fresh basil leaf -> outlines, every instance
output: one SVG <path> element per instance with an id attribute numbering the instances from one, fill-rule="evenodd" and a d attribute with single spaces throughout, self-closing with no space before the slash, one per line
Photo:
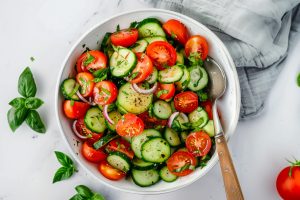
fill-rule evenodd
<path id="1" fill-rule="evenodd" d="M 75 170 L 73 167 L 68 167 L 62 166 L 64 167 L 59 168 L 56 172 L 53 179 L 53 183 L 63 180 L 67 179 L 72 176 Z"/>
<path id="2" fill-rule="evenodd" d="M 79 194 L 84 197 L 88 197 L 88 198 L 93 196 L 93 193 L 87 186 L 83 185 L 79 185 L 75 187 L 75 189 L 78 193 Z"/>
<path id="3" fill-rule="evenodd" d="M 30 97 L 26 99 L 25 102 L 25 107 L 29 109 L 36 109 L 38 108 L 44 103 L 41 99 L 33 97 Z"/>
<path id="4" fill-rule="evenodd" d="M 20 97 L 16 97 L 18 98 L 14 98 L 11 102 L 10 100 L 9 105 L 10 105 L 15 108 L 17 109 L 23 107 L 24 107 L 25 102 L 25 98 Z"/>
<path id="5" fill-rule="evenodd" d="M 62 152 L 56 151 L 55 150 L 55 154 L 57 159 L 62 166 L 69 167 L 73 165 L 73 162 L 71 158 L 67 155 Z"/>
<path id="6" fill-rule="evenodd" d="M 7 115 L 7 119 L 10 127 L 13 132 L 23 123 L 26 118 L 28 114 L 28 109 L 24 107 L 18 108 L 17 109 L 13 107 L 8 111 Z"/>
<path id="7" fill-rule="evenodd" d="M 21 74 L 18 81 L 18 91 L 22 96 L 27 97 L 34 97 L 36 94 L 37 90 L 36 85 L 34 80 L 33 75 L 29 67 L 26 67 L 24 71 Z"/>
<path id="8" fill-rule="evenodd" d="M 95 193 L 94 194 L 91 198 L 91 200 L 105 200 L 105 199 L 101 194 Z"/>
<path id="9" fill-rule="evenodd" d="M 81 196 L 80 194 L 77 194 L 75 195 L 68 200 L 85 200 L 86 198 Z"/>
<path id="10" fill-rule="evenodd" d="M 101 44 L 100 50 L 106 53 L 107 53 L 106 50 L 109 46 L 110 42 L 110 37 L 112 33 L 108 32 L 106 33 L 105 34 Z"/>
<path id="11" fill-rule="evenodd" d="M 93 61 L 94 63 L 95 57 L 90 54 L 88 53 L 90 52 L 87 52 L 87 56 L 83 62 L 83 64 L 85 67 L 92 63 Z"/>
<path id="12" fill-rule="evenodd" d="M 138 28 L 136 27 L 140 24 L 136 21 L 130 23 L 130 28 Z"/>
<path id="13" fill-rule="evenodd" d="M 26 122 L 29 127 L 33 130 L 39 133 L 45 133 L 46 131 L 45 125 L 44 124 L 38 112 L 34 110 L 30 110 L 26 118 Z"/>
<path id="14" fill-rule="evenodd" d="M 120 30 L 120 25 L 118 24 L 116 28 L 116 32 L 119 32 Z"/>
<path id="15" fill-rule="evenodd" d="M 300 86 L 300 72 L 297 77 L 297 84 L 299 88 Z"/>

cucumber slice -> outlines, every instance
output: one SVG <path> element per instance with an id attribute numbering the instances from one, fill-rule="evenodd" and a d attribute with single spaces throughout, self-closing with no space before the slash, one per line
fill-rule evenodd
<path id="1" fill-rule="evenodd" d="M 165 167 L 161 168 L 159 174 L 162 180 L 164 180 L 166 182 L 172 182 L 176 180 L 177 178 L 177 176 L 171 173 L 167 167 L 168 166 L 163 166 Z"/>
<path id="2" fill-rule="evenodd" d="M 207 112 L 201 107 L 199 107 L 193 111 L 190 113 L 189 113 L 188 117 L 190 122 L 191 122 L 192 127 L 195 128 L 199 129 L 203 127 L 207 124 L 208 120 L 209 120 Z"/>
<path id="3" fill-rule="evenodd" d="M 147 18 L 143 20 L 139 23 L 139 24 L 137 28 L 138 29 L 139 37 L 142 38 L 156 36 L 160 36 L 164 37 L 166 36 L 164 31 L 163 30 L 161 26 L 161 22 L 155 18 Z"/>
<path id="4" fill-rule="evenodd" d="M 110 133 L 106 135 L 101 138 L 96 142 L 93 145 L 95 149 L 99 149 L 107 144 L 114 139 L 118 138 L 119 136 L 119 135 L 112 133 Z"/>
<path id="5" fill-rule="evenodd" d="M 142 170 L 132 169 L 132 178 L 135 184 L 142 187 L 147 187 L 153 185 L 159 181 L 160 179 L 160 177 L 158 171 L 154 169 L 146 170 Z"/>
<path id="6" fill-rule="evenodd" d="M 197 66 L 193 66 L 188 69 L 190 73 L 190 81 L 188 85 L 188 88 L 193 91 L 198 91 L 202 89 L 207 86 L 208 82 L 208 75 L 205 69 L 201 67 Z"/>
<path id="7" fill-rule="evenodd" d="M 143 160 L 138 158 L 134 158 L 132 162 L 133 166 L 134 169 L 143 170 L 147 170 L 152 169 L 156 167 L 156 164 L 155 163 L 147 162 Z"/>
<path id="8" fill-rule="evenodd" d="M 172 113 L 177 111 L 174 104 L 174 103 L 173 99 L 170 103 L 172 111 Z"/>
<path id="9" fill-rule="evenodd" d="M 172 112 L 172 108 L 171 108 L 170 104 L 162 100 L 160 100 L 156 101 L 153 105 L 153 114 L 160 119 L 167 119 L 171 116 Z"/>
<path id="10" fill-rule="evenodd" d="M 184 73 L 182 68 L 180 66 L 176 65 L 173 66 L 163 70 L 159 71 L 158 76 L 158 80 L 159 82 L 169 84 L 167 83 L 172 83 L 176 82 L 180 80 Z"/>
<path id="11" fill-rule="evenodd" d="M 111 131 L 115 132 L 116 130 L 116 125 L 121 118 L 123 116 L 117 111 L 113 111 L 109 113 L 108 114 L 110 118 L 114 123 L 115 124 L 111 124 L 106 120 L 105 119 L 105 123 L 108 129 Z"/>
<path id="12" fill-rule="evenodd" d="M 87 112 L 84 119 L 85 125 L 91 130 L 98 133 L 104 132 L 106 128 L 105 121 L 105 119 L 101 111 L 98 107 L 91 107 Z"/>
<path id="13" fill-rule="evenodd" d="M 126 48 L 118 48 L 118 50 L 114 52 L 110 58 L 110 69 L 112 76 L 119 77 L 124 77 L 128 75 L 135 67 L 137 62 L 137 59 L 134 53 L 130 50 Z"/>
<path id="14" fill-rule="evenodd" d="M 180 133 L 180 138 L 182 143 L 185 143 L 187 137 L 189 133 L 185 131 L 181 132 Z"/>
<path id="15" fill-rule="evenodd" d="M 214 124 L 213 120 L 209 120 L 206 125 L 202 128 L 210 137 L 213 137 L 215 134 Z"/>
<path id="16" fill-rule="evenodd" d="M 188 125 L 189 121 L 187 117 L 184 113 L 181 113 L 173 120 L 171 128 L 175 130 L 176 131 L 180 132 L 186 130 L 190 129 L 189 128 Z"/>
<path id="17" fill-rule="evenodd" d="M 78 92 L 79 86 L 79 85 L 74 79 L 70 78 L 69 79 L 65 79 L 61 85 L 61 91 L 63 95 L 66 99 L 77 100 L 75 101 L 79 100 L 79 98 L 76 94 L 77 90 Z"/>
<path id="18" fill-rule="evenodd" d="M 114 152 L 112 152 L 108 155 L 107 160 L 108 163 L 115 168 L 122 171 L 126 173 L 127 172 L 131 169 L 130 164 L 131 163 L 129 158 L 124 154 L 120 152 L 116 151 Z"/>
<path id="19" fill-rule="evenodd" d="M 184 57 L 182 53 L 180 52 L 176 52 L 177 56 L 176 63 L 180 64 L 184 64 Z"/>
<path id="20" fill-rule="evenodd" d="M 142 144 L 141 153 L 143 160 L 150 162 L 159 163 L 165 162 L 170 156 L 171 154 L 171 149 L 168 143 L 165 139 L 158 137 L 154 138 L 152 138 Z"/>
<path id="21" fill-rule="evenodd" d="M 135 154 L 135 156 L 141 159 L 142 158 L 141 151 L 142 144 L 146 141 L 150 139 L 148 138 L 155 137 L 161 137 L 161 133 L 154 129 L 145 129 L 140 135 L 132 137 L 131 143 L 131 147 Z"/>
<path id="22" fill-rule="evenodd" d="M 154 37 L 148 37 L 144 38 L 148 43 L 149 44 L 153 43 L 151 42 L 162 41 L 166 41 L 168 40 L 164 37 L 156 36 Z"/>
<path id="23" fill-rule="evenodd" d="M 190 73 L 188 69 L 183 65 L 181 65 L 181 66 L 183 70 L 183 75 L 179 81 L 177 82 L 175 82 L 176 88 L 176 89 L 180 91 L 184 90 L 188 87 L 190 80 Z"/>
<path id="24" fill-rule="evenodd" d="M 116 103 L 117 109 L 119 113 L 124 114 L 128 113 L 118 102 L 117 100 Z"/>
<path id="25" fill-rule="evenodd" d="M 151 94 L 142 94 L 138 93 L 132 89 L 130 83 L 125 83 L 119 90 L 119 91 L 117 99 L 117 104 L 122 107 L 125 111 L 135 114 L 139 114 L 144 112 L 148 110 L 152 102 L 152 99 L 153 95 Z"/>
<path id="26" fill-rule="evenodd" d="M 164 138 L 166 139 L 170 146 L 175 147 L 179 146 L 180 144 L 181 146 L 181 141 L 178 133 L 172 129 L 170 128 L 166 128 L 164 132 Z"/>
<path id="27" fill-rule="evenodd" d="M 146 49 L 148 45 L 148 41 L 145 39 L 140 39 L 142 40 L 138 40 L 134 45 L 135 46 L 130 49 L 135 53 L 141 52 L 145 52 Z"/>
<path id="28" fill-rule="evenodd" d="M 157 81 L 158 77 L 158 71 L 155 66 L 154 68 L 153 66 L 153 71 L 151 75 L 148 77 L 146 81 L 150 84 L 153 84 Z"/>

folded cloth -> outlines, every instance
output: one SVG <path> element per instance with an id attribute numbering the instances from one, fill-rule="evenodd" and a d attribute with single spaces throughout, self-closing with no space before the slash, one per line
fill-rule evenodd
<path id="1" fill-rule="evenodd" d="M 295 31 L 299 31 L 300 23 L 300 15 L 299 6 L 300 0 L 172 0 L 141 0 L 155 7 L 172 10 L 189 16 L 208 26 L 224 43 L 228 49 L 236 65 L 241 88 L 241 106 L 240 119 L 248 119 L 259 115 L 264 108 L 264 101 L 279 73 L 282 65 L 278 65 L 287 55 L 289 39 L 291 28 Z"/>

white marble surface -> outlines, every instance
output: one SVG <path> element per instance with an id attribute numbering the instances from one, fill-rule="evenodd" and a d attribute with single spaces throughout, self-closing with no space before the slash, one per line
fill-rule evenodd
<path id="1" fill-rule="evenodd" d="M 78 173 L 69 180 L 52 184 L 52 178 L 59 165 L 52 151 L 57 150 L 67 152 L 67 147 L 63 142 L 54 116 L 54 91 L 56 79 L 61 64 L 66 54 L 73 43 L 83 32 L 98 22 L 116 13 L 146 7 L 146 6 L 136 1 L 96 0 L 15 0 L 6 1 L 2 0 L 0 4 L 0 61 L 0 86 L 1 90 L 0 107 L 0 165 L 0 200 L 17 200 L 21 199 L 40 200 L 67 199 L 74 194 L 74 185 L 85 184 L 95 190 L 103 193 L 108 199 L 115 200 L 120 199 L 124 200 L 153 199 L 161 200 L 166 199 L 181 200 L 187 197 L 191 199 L 225 199 L 222 178 L 217 164 L 207 175 L 193 184 L 178 191 L 157 196 L 143 196 L 120 192 L 109 188 L 91 178 L 80 168 Z M 265 104 L 265 110 L 259 118 L 249 121 L 239 123 L 236 133 L 229 143 L 240 180 L 246 199 L 279 199 L 274 185 L 277 173 L 287 164 L 285 158 L 300 157 L 300 88 L 296 87 L 295 78 L 300 69 L 299 53 L 300 49 L 300 34 L 293 33 L 292 37 L 289 56 L 283 63 L 284 67 Z M 34 133 L 25 126 L 20 127 L 14 134 L 10 132 L 6 118 L 6 113 L 9 108 L 7 103 L 17 95 L 17 78 L 25 66 L 30 66 L 35 76 L 38 87 L 37 96 L 45 100 L 45 104 L 40 111 L 46 122 L 48 130 L 46 135 L 38 135 Z M 35 57 L 35 62 L 30 61 L 31 56 Z"/>

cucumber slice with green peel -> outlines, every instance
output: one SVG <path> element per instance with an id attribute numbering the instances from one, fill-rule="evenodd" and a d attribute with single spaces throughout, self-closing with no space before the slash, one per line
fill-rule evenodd
<path id="1" fill-rule="evenodd" d="M 142 170 L 132 169 L 131 174 L 132 174 L 132 178 L 135 184 L 141 187 L 147 187 L 156 184 L 160 179 L 159 172 L 155 169 L 146 170 Z"/>
<path id="2" fill-rule="evenodd" d="M 134 169 L 143 170 L 147 170 L 155 168 L 157 165 L 157 164 L 149 162 L 147 162 L 143 160 L 138 158 L 134 158 L 132 162 L 133 166 Z"/>
<path id="3" fill-rule="evenodd" d="M 107 158 L 107 162 L 113 167 L 126 173 L 127 172 L 131 169 L 131 162 L 129 158 L 124 154 L 120 152 L 116 151 L 110 153 Z"/>
<path id="4" fill-rule="evenodd" d="M 137 59 L 134 53 L 130 50 L 126 48 L 118 48 L 117 51 L 114 52 L 110 58 L 110 69 L 112 76 L 119 77 L 124 77 L 128 75 L 135 67 L 137 62 Z"/>
<path id="5" fill-rule="evenodd" d="M 184 57 L 182 53 L 180 52 L 176 52 L 177 56 L 176 63 L 180 64 L 184 64 Z"/>
<path id="6" fill-rule="evenodd" d="M 188 117 L 192 127 L 196 129 L 199 129 L 203 127 L 207 124 L 208 120 L 209 120 L 207 112 L 201 107 L 199 107 L 193 111 L 190 113 L 189 113 Z"/>
<path id="7" fill-rule="evenodd" d="M 117 109 L 120 114 L 125 114 L 129 112 L 125 110 L 118 102 L 117 100 L 116 103 Z"/>
<path id="8" fill-rule="evenodd" d="M 115 123 L 111 124 L 106 120 L 105 119 L 105 123 L 108 129 L 111 131 L 115 132 L 116 130 L 116 125 L 121 118 L 123 116 L 117 111 L 111 111 L 113 112 L 109 112 L 108 114 L 110 118 L 110 119 Z"/>
<path id="9" fill-rule="evenodd" d="M 153 137 L 161 137 L 161 133 L 154 129 L 145 129 L 140 135 L 132 137 L 131 142 L 131 147 L 135 154 L 135 156 L 141 159 L 142 157 L 141 152 L 141 148 L 144 142 L 148 140 Z"/>
<path id="10" fill-rule="evenodd" d="M 152 102 L 152 99 L 153 95 L 151 94 L 142 94 L 138 93 L 132 88 L 130 83 L 125 83 L 119 90 L 119 91 L 117 99 L 117 106 L 119 106 L 125 110 L 126 111 L 135 114 L 139 114 L 144 112 L 148 110 Z"/>
<path id="11" fill-rule="evenodd" d="M 154 18 L 147 18 L 143 20 L 142 20 L 137 27 L 139 36 L 141 38 L 156 36 L 160 36 L 165 37 L 166 35 L 161 26 L 161 22 L 158 19 Z"/>
<path id="12" fill-rule="evenodd" d="M 209 120 L 206 125 L 202 128 L 210 137 L 214 137 L 215 133 L 214 124 L 213 120 Z"/>
<path id="13" fill-rule="evenodd" d="M 77 90 L 78 92 L 79 86 L 79 85 L 74 79 L 70 78 L 69 79 L 65 79 L 61 85 L 61 91 L 63 95 L 66 99 L 75 100 L 80 100 L 78 96 L 76 94 Z"/>
<path id="14" fill-rule="evenodd" d="M 85 124 L 87 127 L 88 128 L 94 132 L 100 133 L 105 131 L 107 127 L 106 127 L 105 123 L 105 119 L 101 111 L 98 107 L 91 107 L 86 113 L 84 120 Z"/>
<path id="15" fill-rule="evenodd" d="M 206 71 L 203 67 L 197 66 L 193 66 L 188 69 L 190 73 L 190 81 L 188 85 L 188 88 L 193 91 L 198 91 L 206 87 L 208 83 L 208 75 Z"/>
<path id="16" fill-rule="evenodd" d="M 144 38 L 148 43 L 148 45 L 154 42 L 159 41 L 166 41 L 168 40 L 164 37 L 157 36 L 153 37 L 148 37 Z"/>
<path id="17" fill-rule="evenodd" d="M 151 75 L 150 74 L 146 81 L 150 84 L 153 84 L 157 81 L 158 77 L 158 70 L 154 67 L 153 66 L 153 71 Z"/>
<path id="18" fill-rule="evenodd" d="M 173 113 L 177 111 L 174 104 L 174 103 L 173 99 L 170 103 L 172 111 L 172 113 Z"/>
<path id="19" fill-rule="evenodd" d="M 163 70 L 159 71 L 158 76 L 158 81 L 162 83 L 168 84 L 169 83 L 173 83 L 179 81 L 182 77 L 184 73 L 182 68 L 180 66 L 176 65 L 173 66 Z"/>
<path id="20" fill-rule="evenodd" d="M 132 48 L 131 46 L 131 50 L 136 53 L 141 52 L 145 52 L 146 49 L 149 43 L 148 42 L 146 39 L 140 39 L 142 40 L 138 40 L 133 46 Z"/>
<path id="21" fill-rule="evenodd" d="M 165 167 L 161 168 L 159 174 L 162 180 L 164 180 L 166 182 L 171 182 L 175 181 L 178 177 L 170 172 L 168 168 L 166 167 L 168 166 L 163 166 Z"/>
<path id="22" fill-rule="evenodd" d="M 186 131 L 182 131 L 184 132 L 180 132 L 180 138 L 182 143 L 185 143 L 187 137 L 189 133 Z"/>
<path id="23" fill-rule="evenodd" d="M 170 157 L 171 153 L 171 149 L 167 141 L 164 139 L 160 137 L 154 137 L 156 138 L 152 138 L 142 144 L 141 153 L 143 161 L 144 160 L 150 162 L 156 163 L 160 163 L 164 162 Z"/>
<path id="24" fill-rule="evenodd" d="M 180 145 L 181 145 L 181 140 L 179 134 L 174 130 L 170 128 L 166 128 L 164 132 L 164 137 L 171 147 L 176 147 Z"/>
<path id="25" fill-rule="evenodd" d="M 176 88 L 176 89 L 180 91 L 184 90 L 188 87 L 190 80 L 190 73 L 188 69 L 183 65 L 181 65 L 181 66 L 183 70 L 183 75 L 179 81 L 177 82 L 175 82 Z"/>
<path id="26" fill-rule="evenodd" d="M 99 149 L 103 147 L 109 143 L 111 141 L 119 137 L 120 136 L 114 133 L 110 133 L 106 135 L 101 138 L 96 142 L 93 145 L 95 149 Z"/>
<path id="27" fill-rule="evenodd" d="M 153 114 L 160 119 L 167 119 L 171 116 L 172 112 L 172 108 L 171 108 L 170 104 L 162 100 L 160 100 L 156 101 L 153 105 Z"/>

